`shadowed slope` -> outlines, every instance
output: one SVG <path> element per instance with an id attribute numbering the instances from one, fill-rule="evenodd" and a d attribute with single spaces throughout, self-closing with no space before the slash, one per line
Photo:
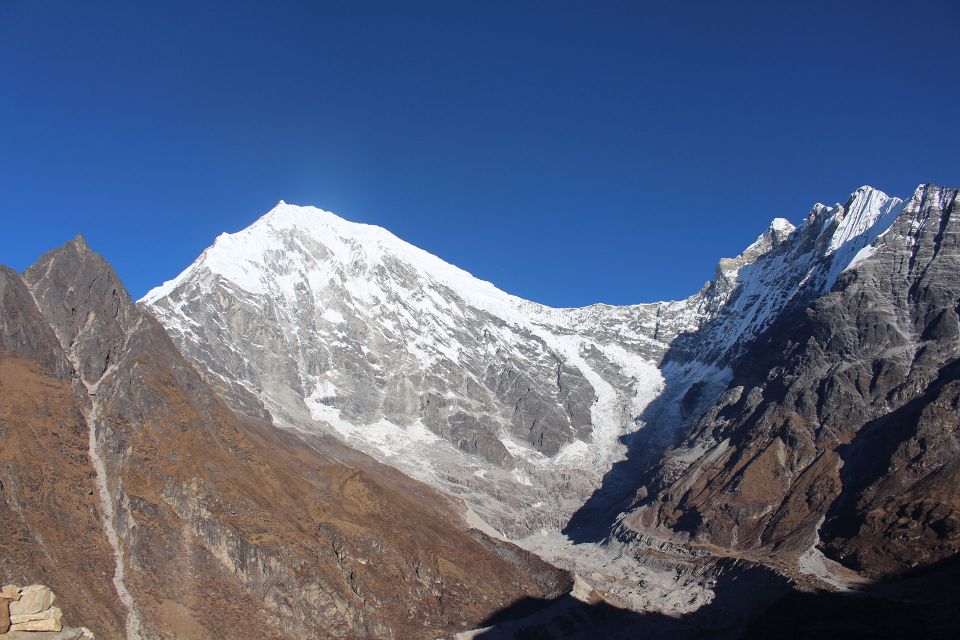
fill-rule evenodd
<path id="1" fill-rule="evenodd" d="M 920 187 L 888 231 L 839 277 L 831 292 L 776 323 L 734 363 L 734 377 L 720 399 L 694 423 L 686 440 L 662 462 L 648 483 L 640 507 L 625 519 L 633 527 L 737 550 L 764 550 L 778 554 L 816 553 L 817 532 L 830 539 L 825 548 L 858 569 L 878 576 L 943 559 L 960 550 L 960 494 L 956 489 L 960 442 L 956 405 L 960 286 L 960 228 L 957 216 L 957 191 L 929 185 Z"/>

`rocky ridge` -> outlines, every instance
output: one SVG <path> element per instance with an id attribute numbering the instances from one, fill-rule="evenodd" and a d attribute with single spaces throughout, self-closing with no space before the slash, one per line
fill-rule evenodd
<path id="1" fill-rule="evenodd" d="M 960 299 L 957 191 L 928 185 L 918 189 L 892 222 L 839 273 L 829 293 L 773 325 L 733 364 L 733 378 L 717 402 L 693 423 L 687 438 L 660 463 L 641 493 L 647 495 L 625 521 L 644 531 L 652 527 L 671 537 L 707 542 L 729 549 L 766 549 L 783 555 L 788 549 L 816 555 L 822 549 L 854 568 L 878 576 L 951 557 L 960 547 L 960 510 L 957 469 L 960 456 L 957 374 Z"/>
<path id="2" fill-rule="evenodd" d="M 541 562 L 516 560 L 502 545 L 464 530 L 455 505 L 429 488 L 325 437 L 298 438 L 254 418 L 235 415 L 184 360 L 154 318 L 136 307 L 108 264 L 79 238 L 44 256 L 20 277 L 7 270 L 0 327 L 0 385 L 17 391 L 0 395 L 5 447 L 0 452 L 4 529 L 0 573 L 17 580 L 39 575 L 55 586 L 65 615 L 88 624 L 99 637 L 157 638 L 436 637 L 446 631 L 466 628 L 520 597 L 554 597 L 569 587 L 567 575 Z"/>

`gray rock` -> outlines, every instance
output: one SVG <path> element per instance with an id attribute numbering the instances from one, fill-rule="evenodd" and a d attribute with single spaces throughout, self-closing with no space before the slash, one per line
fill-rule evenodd
<path id="1" fill-rule="evenodd" d="M 11 601 L 9 605 L 9 610 L 11 618 L 11 624 L 28 621 L 21 616 L 29 616 L 49 610 L 56 599 L 54 592 L 49 587 L 42 585 L 31 585 L 22 588 L 19 600 Z"/>
<path id="2" fill-rule="evenodd" d="M 6 354 L 38 361 L 44 369 L 60 378 L 68 378 L 71 367 L 53 332 L 43 319 L 33 300 L 29 291 L 18 275 L 7 267 L 0 265 L 0 312 L 0 357 Z"/>

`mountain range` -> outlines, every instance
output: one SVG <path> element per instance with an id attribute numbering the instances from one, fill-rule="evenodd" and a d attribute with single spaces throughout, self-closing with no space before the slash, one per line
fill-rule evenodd
<path id="1" fill-rule="evenodd" d="M 0 430 L 0 514 L 5 526 L 0 575 L 56 586 L 68 615 L 106 638 L 505 637 L 806 637 L 866 634 L 949 636 L 957 630 L 955 580 L 960 534 L 960 225 L 956 190 L 926 184 L 905 200 L 862 186 L 843 204 L 815 205 L 797 226 L 779 217 L 738 256 L 720 260 L 713 278 L 684 301 L 558 309 L 516 298 L 375 226 L 358 224 L 313 207 L 279 204 L 245 230 L 221 236 L 180 274 L 134 303 L 110 266 L 80 237 L 46 255 L 22 274 L 0 270 Z M 845 611 L 848 627 L 828 626 L 810 611 Z"/>

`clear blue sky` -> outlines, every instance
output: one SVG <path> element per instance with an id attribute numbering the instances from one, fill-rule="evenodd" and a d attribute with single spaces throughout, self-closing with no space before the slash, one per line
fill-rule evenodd
<path id="1" fill-rule="evenodd" d="M 82 232 L 115 266 L 135 297 L 182 270 L 220 233 L 245 227 L 279 200 L 328 208 L 349 219 L 377 224 L 513 293 L 560 307 L 603 301 L 618 304 L 688 296 L 709 278 L 719 257 L 735 254 L 779 215 L 798 221 L 815 201 L 839 201 L 863 183 L 905 196 L 924 180 L 960 187 L 960 4 L 954 0 L 902 2 L 378 2 L 182 2 L 0 0 L 0 261 L 22 270 L 43 252 Z"/>

